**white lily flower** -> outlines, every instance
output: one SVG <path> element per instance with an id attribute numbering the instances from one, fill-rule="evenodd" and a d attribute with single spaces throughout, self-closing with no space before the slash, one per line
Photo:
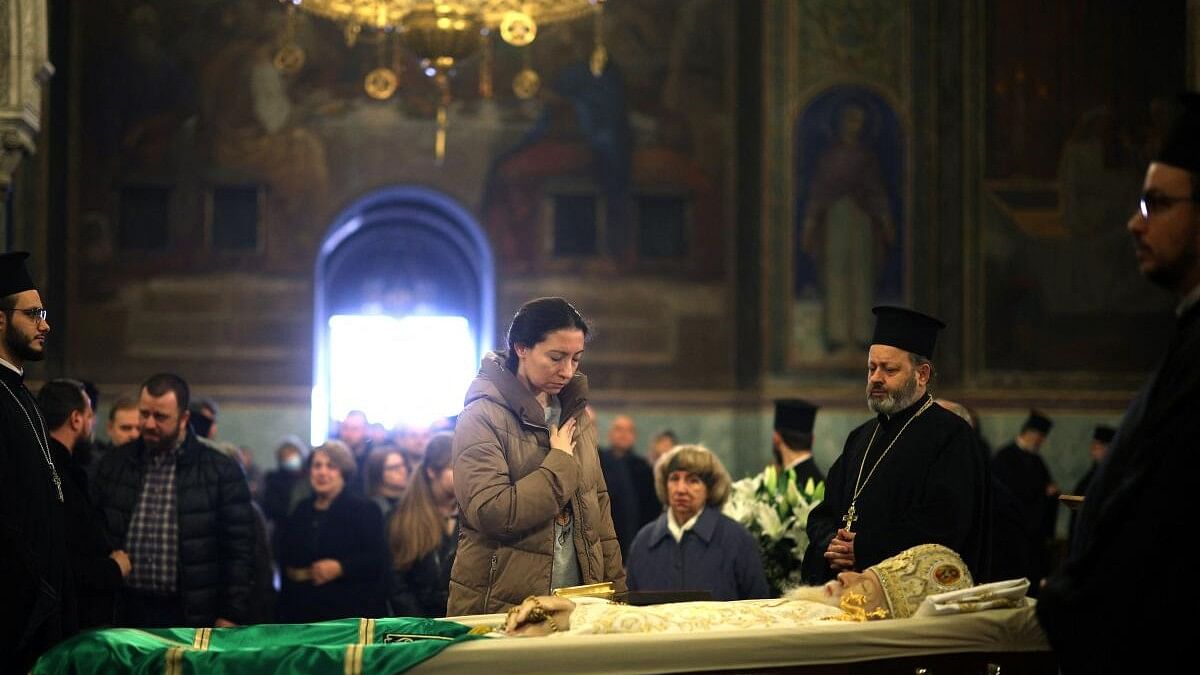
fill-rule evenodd
<path id="1" fill-rule="evenodd" d="M 778 540 L 783 536 L 784 532 L 783 525 L 776 510 L 761 502 L 755 505 L 755 519 L 763 535 L 772 540 Z"/>
<path id="2" fill-rule="evenodd" d="M 723 509 L 724 514 L 744 526 L 748 527 L 752 524 L 754 516 L 754 506 L 756 502 L 754 500 L 740 497 L 731 497 L 727 502 Z"/>
<path id="3" fill-rule="evenodd" d="M 797 488 L 794 480 L 789 480 L 786 492 L 787 504 L 793 509 L 805 501 Z M 811 478 L 809 482 L 811 483 Z"/>

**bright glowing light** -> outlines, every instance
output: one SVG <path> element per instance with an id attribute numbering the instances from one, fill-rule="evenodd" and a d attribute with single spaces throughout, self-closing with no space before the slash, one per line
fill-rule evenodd
<path id="1" fill-rule="evenodd" d="M 328 403 L 323 387 L 314 387 L 312 391 L 312 409 L 315 413 L 311 415 L 310 426 L 310 442 L 315 448 L 329 438 L 329 420 L 326 414 Z"/>
<path id="2" fill-rule="evenodd" d="M 342 420 L 350 410 L 361 409 L 372 423 L 378 422 L 389 428 L 400 424 L 427 425 L 439 418 L 458 414 L 462 408 L 464 395 L 476 371 L 476 351 L 466 318 L 446 316 L 410 316 L 402 318 L 378 315 L 335 315 L 330 318 L 330 414 L 334 420 Z"/>

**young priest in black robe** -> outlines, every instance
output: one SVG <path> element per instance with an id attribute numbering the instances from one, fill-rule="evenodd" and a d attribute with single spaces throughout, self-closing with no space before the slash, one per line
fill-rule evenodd
<path id="1" fill-rule="evenodd" d="M 824 475 L 818 467 L 813 457 L 813 429 L 818 406 L 801 399 L 781 399 L 775 401 L 775 412 L 772 450 L 780 469 L 778 476 L 778 485 L 782 488 L 786 486 L 789 472 L 794 475 L 797 488 L 803 492 L 808 481 L 813 481 L 814 485 L 825 480 Z"/>
<path id="2" fill-rule="evenodd" d="M 1200 163 L 1200 94 L 1182 95 L 1182 111 L 1146 173 L 1138 207 L 1127 223 L 1141 275 L 1179 297 L 1175 330 L 1157 369 L 1127 410 L 1106 457 L 1091 482 L 1079 518 L 1070 556 L 1062 568 L 1048 579 L 1037 606 L 1038 617 L 1064 673 L 1167 672 L 1186 671 L 1196 652 L 1194 617 L 1200 598 L 1194 554 L 1187 553 L 1195 543 L 1199 510 L 1195 478 L 1200 474 L 1200 449 L 1197 445 L 1197 403 L 1200 399 Z"/>
<path id="3" fill-rule="evenodd" d="M 1076 484 L 1071 494 L 1080 497 L 1085 496 L 1100 464 L 1107 455 L 1115 433 L 1115 429 L 1105 425 L 1097 425 L 1094 430 L 1092 441 L 1089 448 L 1089 454 L 1093 460 L 1091 465 L 1083 476 Z M 1071 512 L 1068 542 L 1074 542 L 1078 519 L 1078 511 Z"/>
<path id="4" fill-rule="evenodd" d="M 938 331 L 945 326 L 938 319 L 905 308 L 875 307 L 876 327 L 868 358 L 867 403 L 877 416 L 849 433 L 843 452 L 829 470 L 824 501 L 809 515 L 807 530 L 811 541 L 802 562 L 805 581 L 818 585 L 844 571 L 861 571 L 908 548 L 923 543 L 939 543 L 961 553 L 973 573 L 982 566 L 987 539 L 987 470 L 973 430 L 962 418 L 934 403 L 928 389 L 933 370 L 931 359 Z"/>
<path id="5" fill-rule="evenodd" d="M 1021 524 L 1027 538 L 1026 547 L 1029 554 L 1023 573 L 1031 582 L 1030 595 L 1037 597 L 1041 581 L 1050 571 L 1052 550 L 1055 546 L 1059 491 L 1040 452 L 1041 447 L 1053 427 L 1052 420 L 1036 410 L 1031 410 L 1019 433 L 1013 441 L 1000 448 L 992 459 L 990 468 L 993 476 L 1015 497 L 1019 509 Z"/>
<path id="6" fill-rule="evenodd" d="M 14 252 L 0 255 L 0 672 L 27 672 L 39 654 L 55 644 L 73 624 L 74 606 L 69 592 L 64 531 L 64 501 L 61 485 L 61 468 L 55 466 L 51 454 L 48 434 L 34 398 L 24 385 L 24 367 L 27 362 L 40 361 L 44 357 L 45 339 L 50 329 L 39 294 L 24 266 L 28 253 Z"/>

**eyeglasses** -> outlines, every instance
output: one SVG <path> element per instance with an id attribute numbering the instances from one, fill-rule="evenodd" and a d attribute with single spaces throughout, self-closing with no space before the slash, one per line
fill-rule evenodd
<path id="1" fill-rule="evenodd" d="M 392 465 L 385 465 L 384 468 L 385 471 L 389 471 L 405 469 L 408 468 L 403 464 L 396 464 Z"/>
<path id="2" fill-rule="evenodd" d="M 1141 194 L 1138 200 L 1139 211 L 1142 217 L 1148 219 L 1151 215 L 1164 211 L 1181 202 L 1200 202 L 1195 195 L 1176 197 L 1150 191 Z"/>
<path id="3" fill-rule="evenodd" d="M 23 313 L 32 320 L 36 322 L 42 322 L 46 321 L 48 314 L 47 309 L 38 307 L 40 308 L 12 308 L 5 311 Z"/>

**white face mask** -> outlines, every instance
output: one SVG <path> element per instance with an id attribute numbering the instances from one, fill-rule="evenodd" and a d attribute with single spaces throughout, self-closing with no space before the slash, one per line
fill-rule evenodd
<path id="1" fill-rule="evenodd" d="M 282 468 L 289 471 L 296 471 L 300 470 L 302 465 L 301 458 L 298 456 L 291 456 L 283 461 Z"/>

